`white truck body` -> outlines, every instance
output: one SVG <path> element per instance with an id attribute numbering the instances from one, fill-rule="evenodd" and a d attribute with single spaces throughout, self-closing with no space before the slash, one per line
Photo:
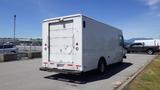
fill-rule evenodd
<path id="1" fill-rule="evenodd" d="M 108 25 L 102 23 L 85 16 L 80 14 L 74 14 L 76 15 L 72 15 L 54 18 L 44 20 L 43 25 L 43 32 L 42 59 L 42 67 L 52 69 L 63 70 L 67 70 L 83 72 L 89 71 L 97 68 L 100 58 L 104 58 L 106 62 L 107 65 L 119 62 L 123 59 L 124 54 L 123 43 L 123 36 L 122 31 L 118 29 Z"/>
<path id="2" fill-rule="evenodd" d="M 146 46 L 160 46 L 160 40 L 158 39 L 153 39 L 151 40 L 135 40 L 134 43 L 143 43 L 145 47 Z"/>

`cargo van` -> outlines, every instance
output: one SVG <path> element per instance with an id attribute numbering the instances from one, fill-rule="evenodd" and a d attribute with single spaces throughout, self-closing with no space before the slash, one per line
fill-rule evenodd
<path id="1" fill-rule="evenodd" d="M 74 14 L 76 15 L 72 15 L 54 18 L 44 20 L 43 23 L 43 33 L 42 37 L 43 41 L 42 49 L 42 66 L 39 70 L 46 71 L 51 71 L 65 73 L 78 73 L 85 72 L 96 69 L 101 73 L 105 73 L 106 65 L 108 65 L 123 61 L 123 57 L 125 57 L 124 48 L 124 43 L 122 31 L 116 28 L 106 24 L 100 22 L 86 16 L 79 14 Z"/>

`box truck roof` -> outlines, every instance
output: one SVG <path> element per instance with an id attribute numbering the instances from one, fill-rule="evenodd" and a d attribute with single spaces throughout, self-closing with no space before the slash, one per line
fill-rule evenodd
<path id="1" fill-rule="evenodd" d="M 72 15 L 63 16 L 59 17 L 53 18 L 43 20 L 43 22 L 47 22 L 51 21 L 60 20 L 60 21 L 64 19 L 76 17 L 82 16 L 90 19 L 95 20 L 95 21 L 108 26 L 109 27 L 113 28 L 117 30 L 121 31 L 121 30 L 108 24 L 106 24 L 97 20 L 91 18 L 81 14 L 74 14 Z"/>
<path id="2" fill-rule="evenodd" d="M 59 17 L 47 19 L 44 20 L 44 22 L 56 20 L 59 20 L 67 18 L 71 18 L 75 17 L 82 16 L 82 14 L 73 14 L 75 15 L 70 15 Z"/>

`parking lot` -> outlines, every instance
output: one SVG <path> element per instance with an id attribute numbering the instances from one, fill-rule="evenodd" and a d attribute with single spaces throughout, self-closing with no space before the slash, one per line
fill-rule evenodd
<path id="1" fill-rule="evenodd" d="M 155 55 L 135 54 L 128 54 L 127 57 L 122 64 L 115 64 L 107 67 L 107 70 L 105 74 L 103 75 L 98 75 L 94 72 L 89 72 L 84 75 L 85 76 L 74 75 L 56 74 L 58 73 L 45 72 L 39 71 L 39 67 L 41 66 L 41 59 L 26 60 L 0 63 L 0 89 L 3 90 L 112 90 L 118 85 L 124 82 L 127 78 L 131 76 L 142 67 L 147 63 L 152 60 L 155 56 Z"/>

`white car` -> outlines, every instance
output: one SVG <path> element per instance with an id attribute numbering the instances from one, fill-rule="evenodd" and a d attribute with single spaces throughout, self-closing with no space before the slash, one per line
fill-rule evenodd
<path id="1" fill-rule="evenodd" d="M 18 48 L 17 48 L 13 45 L 0 45 L 0 53 L 18 53 Z"/>

